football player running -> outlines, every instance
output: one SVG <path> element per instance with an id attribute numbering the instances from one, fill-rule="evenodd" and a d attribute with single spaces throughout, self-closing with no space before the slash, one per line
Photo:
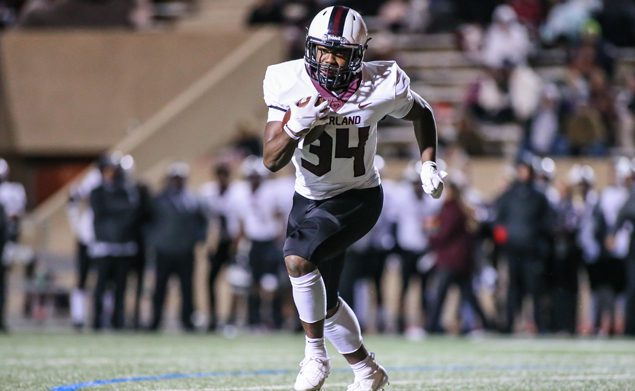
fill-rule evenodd
<path id="1" fill-rule="evenodd" d="M 320 390 L 330 372 L 330 364 L 324 341 L 325 336 L 352 366 L 354 380 L 347 391 L 381 391 L 388 383 L 387 372 L 364 347 L 358 321 L 352 310 L 338 295 L 338 286 L 346 249 L 369 231 L 376 222 L 382 208 L 383 196 L 379 175 L 373 164 L 377 141 L 377 122 L 387 115 L 412 121 L 422 160 L 421 180 L 424 191 L 437 199 L 443 191 L 442 173 L 437 170 L 436 161 L 437 136 L 433 113 L 426 101 L 410 89 L 409 78 L 394 61 L 362 61 L 369 39 L 365 23 L 358 12 L 343 6 L 333 6 L 320 11 L 313 19 L 308 29 L 304 58 L 269 66 L 263 82 L 264 98 L 269 110 L 264 139 L 264 164 L 272 171 L 277 171 L 292 161 L 296 171 L 295 192 L 284 247 L 284 259 L 292 286 L 293 298 L 306 334 L 305 356 L 294 386 L 295 390 Z"/>

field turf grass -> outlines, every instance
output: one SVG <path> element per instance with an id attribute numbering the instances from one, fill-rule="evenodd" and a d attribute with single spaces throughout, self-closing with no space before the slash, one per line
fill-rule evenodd
<path id="1" fill-rule="evenodd" d="M 51 390 L 60 391 L 83 390 L 291 390 L 303 349 L 303 336 L 287 334 L 259 335 L 240 335 L 232 339 L 203 334 L 185 335 L 175 333 L 157 334 L 76 334 L 69 332 L 43 333 L 26 333 L 15 331 L 8 335 L 0 335 L 0 390 Z M 387 369 L 391 378 L 391 390 L 635 390 L 635 340 L 609 340 L 550 338 L 515 338 L 485 337 L 476 339 L 449 337 L 428 338 L 415 342 L 392 336 L 369 336 L 366 340 L 367 345 Z M 328 345 L 334 369 L 323 390 L 345 390 L 353 376 L 343 359 Z"/>

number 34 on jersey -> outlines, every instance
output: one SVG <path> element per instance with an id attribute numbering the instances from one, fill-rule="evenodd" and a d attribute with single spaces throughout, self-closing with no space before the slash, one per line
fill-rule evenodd
<path id="1" fill-rule="evenodd" d="M 301 142 L 294 153 L 292 161 L 296 169 L 295 191 L 308 199 L 326 199 L 351 189 L 361 189 L 377 186 L 380 182 L 379 175 L 373 164 L 377 143 L 377 123 L 383 118 L 388 115 L 398 118 L 404 117 L 412 107 L 413 103 L 409 78 L 394 61 L 364 62 L 355 88 L 340 96 L 330 95 L 330 106 L 329 121 L 318 138 L 307 143 Z M 268 121 L 282 121 L 284 114 L 293 103 L 318 92 L 324 97 L 331 92 L 321 90 L 312 81 L 306 71 L 303 58 L 278 64 L 268 67 L 263 84 L 264 98 L 269 109 Z"/>

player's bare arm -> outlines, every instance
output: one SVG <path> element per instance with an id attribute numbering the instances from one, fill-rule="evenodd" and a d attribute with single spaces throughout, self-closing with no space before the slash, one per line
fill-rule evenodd
<path id="1" fill-rule="evenodd" d="M 412 95 L 414 100 L 412 108 L 404 118 L 413 122 L 415 135 L 420 151 L 422 165 L 420 174 L 423 188 L 425 192 L 435 198 L 439 198 L 443 190 L 443 178 L 447 173 L 437 171 L 436 161 L 437 137 L 436 125 L 431 107 L 413 90 Z"/>
<path id="2" fill-rule="evenodd" d="M 432 110 L 428 104 L 417 94 L 413 91 L 412 93 L 414 100 L 412 108 L 404 118 L 413 122 L 415 136 L 420 150 L 421 158 L 421 162 L 430 161 L 436 162 L 437 137 L 436 124 Z"/>
<path id="3" fill-rule="evenodd" d="M 271 172 L 276 172 L 288 164 L 292 157 L 299 140 L 295 140 L 288 135 L 283 129 L 283 122 L 279 121 L 271 121 L 266 124 L 264 135 L 264 164 Z"/>

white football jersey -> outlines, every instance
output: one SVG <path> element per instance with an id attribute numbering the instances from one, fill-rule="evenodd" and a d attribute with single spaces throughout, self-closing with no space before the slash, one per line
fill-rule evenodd
<path id="1" fill-rule="evenodd" d="M 279 202 L 279 191 L 275 182 L 265 179 L 254 193 L 251 188 L 250 184 L 246 181 L 240 181 L 235 183 L 231 201 L 231 207 L 241 224 L 245 235 L 249 240 L 266 241 L 274 240 L 281 236 L 283 229 L 282 212 Z"/>
<path id="2" fill-rule="evenodd" d="M 402 118 L 409 112 L 413 104 L 409 78 L 394 61 L 382 61 L 364 62 L 358 83 L 339 96 L 334 95 L 315 83 L 307 73 L 303 58 L 274 65 L 268 67 L 263 84 L 265 102 L 269 108 L 268 121 L 282 121 L 285 113 L 294 103 L 318 92 L 330 102 L 331 113 L 324 132 L 318 139 L 307 145 L 301 140 L 293 156 L 292 161 L 296 169 L 295 191 L 306 198 L 319 200 L 329 198 L 351 189 L 371 188 L 380 185 L 379 174 L 373 164 L 377 143 L 377 123 L 387 115 L 397 118 Z"/>
<path id="3" fill-rule="evenodd" d="M 215 182 L 207 182 L 201 186 L 199 193 L 211 226 L 216 225 L 219 230 L 220 239 L 225 241 L 234 239 L 238 234 L 239 228 L 237 219 L 231 207 L 232 197 L 235 192 L 235 187 L 233 183 L 229 185 L 225 192 L 221 193 L 221 189 L 219 183 Z M 223 223 L 226 226 L 222 227 Z"/>
<path id="4" fill-rule="evenodd" d="M 25 190 L 22 184 L 17 182 L 2 182 L 0 185 L 0 202 L 3 206 L 8 217 L 17 216 L 21 216 L 25 213 L 26 203 L 27 202 Z"/>
<path id="5" fill-rule="evenodd" d="M 434 216 L 440 211 L 443 201 L 440 199 L 434 199 L 424 194 L 422 198 L 418 198 L 415 193 L 412 183 L 406 181 L 401 183 L 394 193 L 393 203 L 398 206 L 393 206 L 395 215 L 394 218 L 397 222 L 396 239 L 399 246 L 403 249 L 415 252 L 422 252 L 426 250 L 428 246 L 428 234 L 424 228 L 424 223 L 427 218 Z"/>

